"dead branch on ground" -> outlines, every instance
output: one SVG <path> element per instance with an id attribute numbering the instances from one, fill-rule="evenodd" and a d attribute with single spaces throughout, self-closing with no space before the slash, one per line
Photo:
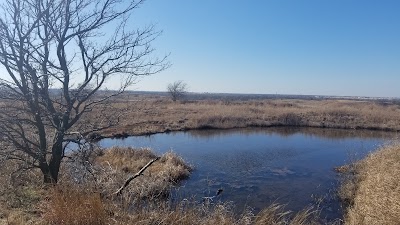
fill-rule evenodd
<path id="1" fill-rule="evenodd" d="M 160 158 L 161 157 L 156 157 L 158 158 L 153 159 L 150 161 L 135 174 L 127 179 L 124 183 L 124 185 L 119 188 L 114 194 L 115 195 L 120 195 L 125 188 L 129 185 L 131 181 L 143 174 L 144 171 L 152 164 Z"/>

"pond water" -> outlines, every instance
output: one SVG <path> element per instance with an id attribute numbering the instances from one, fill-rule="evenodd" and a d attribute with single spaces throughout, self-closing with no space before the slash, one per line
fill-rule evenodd
<path id="1" fill-rule="evenodd" d="M 311 205 L 319 204 L 321 208 L 321 216 L 329 220 L 342 216 L 340 205 L 334 193 L 338 185 L 338 175 L 334 172 L 333 168 L 361 158 L 378 147 L 394 139 L 397 134 L 385 132 L 307 128 L 252 128 L 250 129 L 218 130 L 203 130 L 165 133 L 146 136 L 138 136 L 121 139 L 106 139 L 99 141 L 102 147 L 120 146 L 149 147 L 159 153 L 172 150 L 180 155 L 196 168 L 191 177 L 181 185 L 175 194 L 181 198 L 193 196 L 199 199 L 205 196 L 213 196 L 218 189 L 223 189 L 223 194 L 217 197 L 222 201 L 233 201 L 237 211 L 241 212 L 247 207 L 253 208 L 256 212 L 272 203 L 286 204 L 286 209 L 297 211 Z"/>

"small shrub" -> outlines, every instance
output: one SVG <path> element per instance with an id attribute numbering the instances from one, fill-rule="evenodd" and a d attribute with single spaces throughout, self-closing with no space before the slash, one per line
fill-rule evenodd
<path id="1" fill-rule="evenodd" d="M 279 121 L 283 124 L 281 125 L 290 126 L 301 126 L 302 124 L 302 117 L 294 113 L 284 113 L 286 114 L 282 114 L 279 118 Z"/>

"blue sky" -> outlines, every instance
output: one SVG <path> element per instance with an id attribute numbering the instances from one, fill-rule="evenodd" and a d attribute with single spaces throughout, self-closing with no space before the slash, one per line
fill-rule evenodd
<path id="1" fill-rule="evenodd" d="M 134 23 L 139 26 L 154 23 L 164 32 L 154 43 L 158 55 L 171 53 L 169 60 L 173 64 L 171 68 L 156 75 L 143 78 L 134 86 L 134 90 L 164 91 L 167 84 L 176 80 L 184 80 L 193 92 L 260 93 L 338 95 L 400 97 L 400 1 L 376 0 L 251 0 L 247 1 L 229 0 L 205 0 L 201 1 L 187 0 L 148 0 L 134 14 Z"/>

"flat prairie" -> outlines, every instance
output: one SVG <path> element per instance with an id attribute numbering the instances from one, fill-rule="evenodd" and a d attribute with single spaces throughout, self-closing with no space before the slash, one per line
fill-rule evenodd
<path id="1" fill-rule="evenodd" d="M 352 129 L 366 129 L 390 131 L 400 131 L 400 104 L 394 101 L 335 99 L 312 100 L 302 99 L 231 100 L 208 99 L 174 102 L 167 97 L 156 96 L 126 95 L 111 102 L 107 111 L 101 111 L 89 114 L 85 121 L 89 123 L 100 115 L 106 114 L 114 116 L 118 115 L 119 122 L 114 126 L 97 132 L 104 137 L 122 137 L 132 135 L 143 135 L 173 131 L 200 129 L 225 129 L 251 127 L 271 127 L 286 126 Z"/>

